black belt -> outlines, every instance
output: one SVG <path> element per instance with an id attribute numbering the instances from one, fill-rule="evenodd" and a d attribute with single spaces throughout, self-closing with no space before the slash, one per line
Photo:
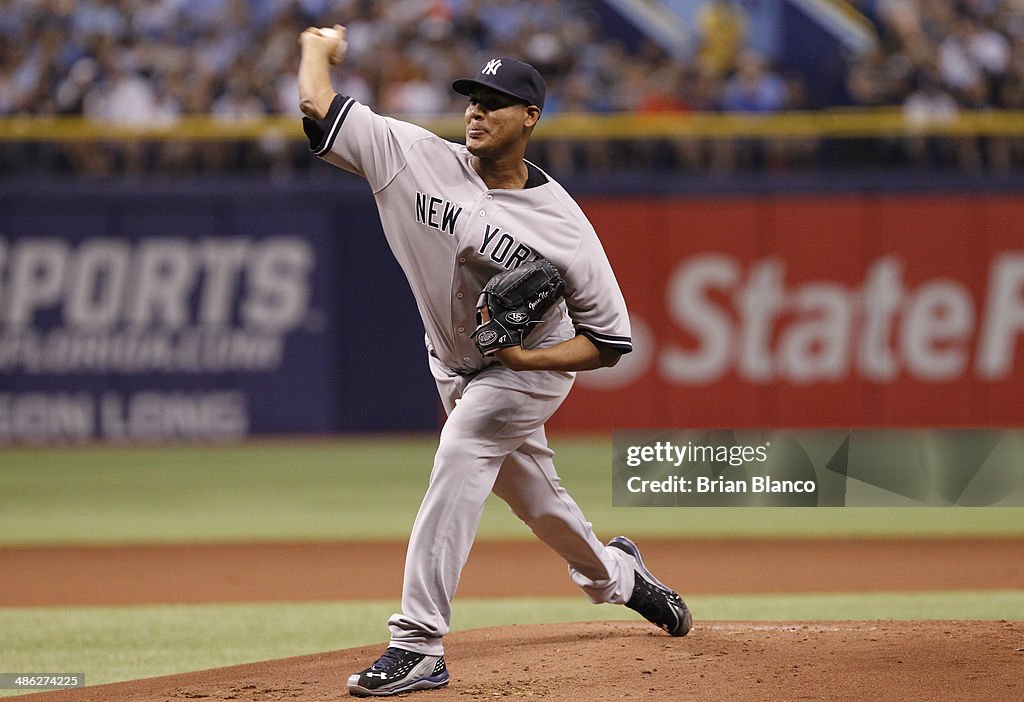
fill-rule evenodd
<path id="1" fill-rule="evenodd" d="M 494 363 L 479 369 L 466 370 L 458 368 L 453 368 L 449 367 L 445 364 L 445 368 L 455 375 L 462 377 L 471 377 L 493 364 Z M 432 347 L 428 352 L 428 354 L 443 363 Z"/>

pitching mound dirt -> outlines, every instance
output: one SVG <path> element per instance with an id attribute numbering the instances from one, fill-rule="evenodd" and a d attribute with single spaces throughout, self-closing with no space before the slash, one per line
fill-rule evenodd
<path id="1" fill-rule="evenodd" d="M 765 700 L 990 701 L 1024 698 L 1024 629 L 1019 622 L 930 622 L 698 623 L 691 635 L 680 639 L 668 637 L 644 623 L 595 623 L 503 627 L 452 634 L 445 642 L 452 680 L 448 688 L 401 697 L 426 702 L 541 699 L 556 702 L 623 700 L 725 700 L 761 702 Z M 138 702 L 307 700 L 312 701 L 346 699 L 344 679 L 380 654 L 380 645 L 341 651 L 61 692 L 11 698 L 41 702 Z"/>

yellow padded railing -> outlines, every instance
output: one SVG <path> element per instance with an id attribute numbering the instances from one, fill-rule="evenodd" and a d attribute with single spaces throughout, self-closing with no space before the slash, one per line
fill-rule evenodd
<path id="1" fill-rule="evenodd" d="M 767 115 L 704 113 L 672 114 L 617 113 L 613 114 L 569 113 L 550 115 L 542 119 L 534 135 L 534 140 L 635 140 L 657 138 L 885 138 L 925 135 L 948 136 L 1024 136 L 1024 111 L 965 111 L 952 121 L 909 122 L 898 109 L 851 109 L 838 110 L 776 113 Z M 245 121 L 227 121 L 204 115 L 183 117 L 170 124 L 138 126 L 96 121 L 80 117 L 14 116 L 0 117 L 0 142 L 38 142 L 202 140 L 227 140 L 246 141 L 275 138 L 300 140 L 304 138 L 299 119 L 292 116 L 273 116 Z M 462 119 L 457 116 L 426 118 L 407 116 L 407 120 L 415 122 L 444 137 L 461 139 L 463 132 Z"/>

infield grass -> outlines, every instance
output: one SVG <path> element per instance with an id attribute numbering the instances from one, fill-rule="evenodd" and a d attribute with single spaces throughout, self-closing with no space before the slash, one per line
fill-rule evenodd
<path id="1" fill-rule="evenodd" d="M 428 479 L 436 438 L 380 436 L 323 440 L 265 440 L 222 446 L 0 448 L 0 545 L 41 544 L 406 539 Z M 553 439 L 562 481 L 601 534 L 692 537 L 1024 535 L 1024 508 L 636 508 L 611 507 L 611 452 L 610 439 Z M 480 538 L 534 538 L 499 500 L 491 498 L 480 531 Z"/>
<path id="2" fill-rule="evenodd" d="M 225 666 L 385 642 L 387 635 L 385 620 L 398 607 L 398 601 L 364 601 L 336 603 L 189 605 L 61 608 L 0 608 L 0 666 L 5 671 L 83 672 L 89 685 Z M 693 638 L 699 638 L 701 621 L 726 620 L 782 621 L 947 619 L 952 611 L 962 620 L 1024 620 L 1024 592 L 1016 591 L 728 596 L 696 596 L 687 598 L 697 618 Z M 577 621 L 638 620 L 637 615 L 623 607 L 608 605 L 594 606 L 578 598 L 472 599 L 456 600 L 453 631 L 504 625 Z M 14 695 L 16 691 L 0 691 L 0 695 Z"/>

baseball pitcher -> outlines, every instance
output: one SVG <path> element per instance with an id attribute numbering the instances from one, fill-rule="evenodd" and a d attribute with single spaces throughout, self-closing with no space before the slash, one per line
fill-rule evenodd
<path id="1" fill-rule="evenodd" d="M 348 692 L 355 696 L 381 696 L 446 686 L 449 681 L 442 642 L 450 627 L 451 604 L 489 493 L 493 491 L 547 544 L 566 561 L 571 579 L 592 602 L 625 604 L 673 636 L 684 636 L 691 628 L 691 615 L 680 596 L 651 575 L 633 541 L 619 536 L 604 545 L 558 479 L 543 426 L 567 396 L 577 372 L 613 365 L 632 349 L 627 307 L 596 232 L 576 203 L 555 180 L 524 158 L 527 143 L 544 109 L 545 83 L 534 67 L 510 57 L 493 57 L 473 76 L 453 82 L 452 89 L 468 97 L 465 113 L 465 145 L 449 142 L 415 125 L 377 115 L 368 107 L 332 90 L 329 65 L 343 61 L 346 29 L 338 25 L 332 28 L 309 28 L 300 35 L 299 91 L 304 127 L 314 155 L 366 179 L 374 195 L 387 241 L 409 281 L 423 322 L 429 365 L 448 416 L 442 430 L 428 486 L 411 532 L 405 566 L 401 611 L 389 618 L 390 644 L 377 662 L 348 678 Z"/>

